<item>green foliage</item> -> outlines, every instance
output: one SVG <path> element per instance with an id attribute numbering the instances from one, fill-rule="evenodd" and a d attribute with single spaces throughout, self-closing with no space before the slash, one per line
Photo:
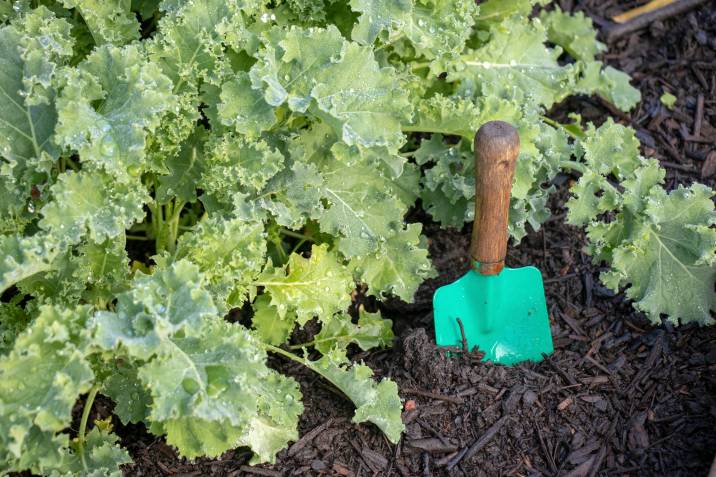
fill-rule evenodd
<path id="1" fill-rule="evenodd" d="M 270 262 L 254 284 L 264 288 L 264 292 L 271 297 L 270 305 L 276 308 L 280 319 L 284 319 L 287 313 L 291 313 L 299 324 L 303 325 L 314 316 L 325 318 L 332 316 L 336 312 L 346 309 L 351 302 L 350 293 L 353 287 L 353 281 L 349 270 L 341 265 L 334 253 L 328 252 L 326 245 L 313 247 L 310 258 L 306 259 L 293 253 L 284 267 L 277 268 Z"/>
<path id="2" fill-rule="evenodd" d="M 86 422 L 98 391 L 116 402 L 114 414 L 124 423 L 143 423 L 186 457 L 215 456 L 240 445 L 252 448 L 255 462 L 269 462 L 296 437 L 302 405 L 298 383 L 268 367 L 267 352 L 303 364 L 329 381 L 357 406 L 353 422 L 372 422 L 396 443 L 403 429 L 397 386 L 387 378 L 377 382 L 368 366 L 350 363 L 345 351 L 391 345 L 391 322 L 360 308 L 356 317 L 348 313 L 356 287 L 380 300 L 392 295 L 411 302 L 421 282 L 434 275 L 421 225 L 405 221 L 416 201 L 443 226 L 460 227 L 472 219 L 474 195 L 473 134 L 482 123 L 498 118 L 517 125 L 522 149 L 512 190 L 510 233 L 517 240 L 547 219 L 551 180 L 563 169 L 582 172 L 568 204 L 570 222 L 586 226 L 593 256 L 608 265 L 602 279 L 611 288 L 627 287 L 627 296 L 652 318 L 708 323 L 714 306 L 714 215 L 711 191 L 697 184 L 668 193 L 662 188 L 663 170 L 639 156 L 633 132 L 609 122 L 600 128 L 556 124 L 544 116 L 549 107 L 573 94 L 597 94 L 626 111 L 640 100 L 627 76 L 595 59 L 603 49 L 586 17 L 547 10 L 530 17 L 543 0 L 348 0 L 132 0 L 0 1 L 0 212 L 0 469 L 56 475 L 117 475 L 128 458 L 107 422 Z M 291 343 L 293 332 L 310 321 L 319 328 L 305 343 Z M 84 402 L 83 420 L 73 421 L 72 410 Z M 310 359 L 288 350 L 310 349 L 317 354 Z"/>
<path id="3" fill-rule="evenodd" d="M 573 195 L 568 204 L 568 221 L 576 225 L 586 225 L 590 242 L 589 251 L 598 260 L 606 260 L 611 267 L 601 275 L 605 284 L 615 290 L 628 285 L 626 295 L 634 301 L 634 307 L 646 313 L 656 324 L 664 314 L 674 323 L 695 321 L 704 324 L 712 324 L 711 312 L 716 311 L 716 293 L 713 285 L 716 279 L 716 212 L 712 198 L 715 193 L 704 185 L 694 184 L 688 188 L 682 187 L 667 193 L 662 186 L 665 172 L 656 161 L 640 157 L 638 151 L 639 144 L 631 130 L 609 121 L 598 129 L 589 127 L 586 139 L 579 141 L 576 147 L 586 166 L 586 171 L 572 189 Z M 622 187 L 617 188 L 610 183 L 611 178 L 617 179 Z"/>
<path id="4" fill-rule="evenodd" d="M 38 473 L 49 473 L 63 468 L 62 463 L 69 441 L 69 436 L 62 431 L 71 424 L 71 412 L 78 397 L 90 389 L 94 375 L 86 356 L 89 343 L 89 334 L 85 326 L 90 312 L 90 306 L 83 306 L 74 309 L 60 310 L 50 307 L 43 308 L 28 329 L 18 336 L 10 353 L 0 358 L 0 404 L 0 463 L 3 469 L 23 468 Z"/>
<path id="5" fill-rule="evenodd" d="M 588 61 L 594 61 L 597 54 L 605 50 L 606 46 L 596 40 L 596 31 L 593 27 L 590 19 L 581 12 L 571 15 L 564 12 L 558 6 L 552 11 L 542 11 L 539 19 L 545 24 L 549 41 L 560 46 L 575 60 Z"/>
<path id="6" fill-rule="evenodd" d="M 60 0 L 66 8 L 77 10 L 85 21 L 96 45 L 111 43 L 120 45 L 139 38 L 139 24 L 130 9 L 132 0 Z"/>
<path id="7" fill-rule="evenodd" d="M 336 316 L 322 327 L 320 332 L 316 336 L 313 342 L 314 347 L 323 353 L 327 353 L 334 347 L 345 349 L 349 344 L 354 343 L 364 350 L 368 350 L 377 347 L 385 347 L 390 345 L 393 338 L 392 324 L 390 320 L 383 319 L 380 313 L 368 313 L 362 307 L 359 311 L 359 318 L 357 323 L 353 323 L 349 315 L 343 314 Z"/>
<path id="8" fill-rule="evenodd" d="M 359 423 L 369 421 L 379 427 L 392 443 L 397 443 L 404 429 L 401 417 L 401 406 L 397 391 L 397 385 L 389 379 L 384 379 L 377 384 L 372 380 L 373 372 L 368 366 L 361 364 L 350 365 L 344 351 L 337 347 L 326 353 L 318 361 L 311 361 L 307 359 L 299 360 L 305 365 L 319 374 L 336 386 L 342 392 L 356 405 L 356 411 L 352 422 Z"/>

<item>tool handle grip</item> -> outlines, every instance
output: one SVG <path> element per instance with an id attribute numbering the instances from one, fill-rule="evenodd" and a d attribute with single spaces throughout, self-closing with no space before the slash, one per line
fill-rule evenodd
<path id="1" fill-rule="evenodd" d="M 520 145 L 519 136 L 516 129 L 510 124 L 500 121 L 492 121 L 483 125 L 476 134 L 474 142 L 476 184 L 475 207 L 475 218 L 473 226 L 470 252 L 476 271 L 483 275 L 497 275 L 503 270 L 508 238 L 508 220 L 512 182 Z"/>

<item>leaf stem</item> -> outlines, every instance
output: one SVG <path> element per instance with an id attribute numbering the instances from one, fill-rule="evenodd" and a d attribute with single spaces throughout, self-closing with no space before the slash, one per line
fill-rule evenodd
<path id="1" fill-rule="evenodd" d="M 176 202 L 172 201 L 170 206 L 172 211 L 169 220 L 167 221 L 168 231 L 168 238 L 167 243 L 168 249 L 172 254 L 175 250 L 178 236 L 179 224 L 181 213 L 186 203 L 183 201 L 177 200 Z"/>
<path id="2" fill-rule="evenodd" d="M 290 350 L 306 348 L 312 346 L 316 345 L 316 340 L 311 340 L 311 341 L 299 344 L 294 345 L 290 345 L 289 348 Z"/>
<path id="3" fill-rule="evenodd" d="M 542 116 L 542 120 L 549 125 L 557 129 L 560 129 L 574 139 L 583 139 L 584 135 L 581 136 L 569 127 L 568 126 L 558 122 L 551 119 L 546 116 Z"/>
<path id="4" fill-rule="evenodd" d="M 100 387 L 97 383 L 90 390 L 84 405 L 78 435 L 78 445 L 81 458 L 84 469 L 87 470 L 87 467 L 84 452 L 84 446 L 86 438 L 86 429 L 87 423 L 92 406 Z"/>
<path id="5" fill-rule="evenodd" d="M 350 342 L 351 336 L 349 335 L 340 335 L 334 336 L 328 338 L 316 339 L 307 342 L 289 346 L 290 350 L 306 348 L 321 343 L 334 341 L 337 342 L 346 340 L 346 341 Z"/>
<path id="6" fill-rule="evenodd" d="M 306 365 L 306 360 L 290 352 L 283 349 L 266 343 L 262 343 L 262 345 L 266 350 L 274 353 L 279 354 L 289 359 L 302 364 Z"/>
<path id="7" fill-rule="evenodd" d="M 330 382 L 333 383 L 330 376 L 323 372 L 321 368 L 315 365 L 315 363 L 305 358 L 300 357 L 290 352 L 278 347 L 264 343 L 261 344 L 268 351 L 276 353 L 281 355 L 291 360 L 304 365 L 305 366 L 318 374 Z"/>
<path id="8" fill-rule="evenodd" d="M 290 253 L 290 254 L 294 254 L 307 240 L 306 239 L 302 239 L 294 246 Z"/>
<path id="9" fill-rule="evenodd" d="M 150 238 L 145 236 L 135 235 L 126 234 L 126 236 L 127 240 L 144 241 L 149 241 L 152 239 Z"/>
<path id="10" fill-rule="evenodd" d="M 314 242 L 315 240 L 311 237 L 307 235 L 287 229 L 283 228 L 280 228 L 279 231 L 280 234 L 299 239 L 306 241 Z"/>

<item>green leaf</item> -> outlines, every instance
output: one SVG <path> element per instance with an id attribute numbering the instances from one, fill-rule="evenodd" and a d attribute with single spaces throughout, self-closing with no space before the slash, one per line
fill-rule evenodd
<path id="1" fill-rule="evenodd" d="M 52 139 L 57 119 L 54 104 L 56 93 L 54 82 L 58 73 L 58 68 L 66 63 L 72 54 L 73 41 L 70 35 L 70 24 L 61 19 L 56 19 L 52 13 L 43 6 L 7 25 L 0 27 L 0 98 L 4 105 L 0 112 L 0 157 L 6 158 L 17 169 L 13 174 L 17 179 L 36 160 L 46 156 L 53 160 L 58 157 L 59 151 Z"/>
<path id="2" fill-rule="evenodd" d="M 203 188 L 226 202 L 231 203 L 236 193 L 252 193 L 262 191 L 271 179 L 284 168 L 284 157 L 282 153 L 262 140 L 250 141 L 244 136 L 231 134 L 222 137 L 211 144 L 208 150 L 209 160 L 201 181 Z"/>
<path id="3" fill-rule="evenodd" d="M 461 53 L 468 38 L 477 12 L 475 2 L 468 0 L 451 0 L 436 2 L 429 2 L 410 0 L 350 0 L 352 10 L 362 13 L 354 27 L 351 36 L 353 40 L 363 44 L 372 44 L 383 31 L 387 33 L 387 42 L 391 43 L 404 36 L 410 41 L 419 54 L 432 58 L 439 58 L 445 55 Z"/>
<path id="4" fill-rule="evenodd" d="M 13 16 L 13 11 L 12 4 L 8 1 L 4 0 L 0 5 L 0 23 L 3 23 Z"/>
<path id="5" fill-rule="evenodd" d="M 478 25 L 493 24 L 500 21 L 505 18 L 518 14 L 523 15 L 530 15 L 534 5 L 538 3 L 548 3 L 544 0 L 487 0 L 479 4 L 479 14 L 477 19 Z"/>
<path id="6" fill-rule="evenodd" d="M 321 231 L 341 237 L 338 247 L 341 253 L 348 257 L 362 256 L 371 253 L 383 242 L 400 230 L 405 209 L 403 205 L 391 192 L 390 182 L 373 167 L 357 164 L 349 164 L 335 161 L 322 171 L 325 182 L 322 188 L 322 194 L 329 205 L 320 216 Z"/>
<path id="7" fill-rule="evenodd" d="M 325 322 L 312 342 L 313 346 L 323 354 L 329 353 L 334 346 L 345 350 L 349 344 L 354 343 L 363 350 L 368 350 L 373 348 L 390 346 L 394 337 L 392 330 L 392 320 L 383 319 L 380 312 L 372 313 L 367 312 L 361 307 L 359 311 L 359 318 L 357 324 L 352 323 L 350 315 L 344 313 L 340 313 Z"/>
<path id="8" fill-rule="evenodd" d="M 252 320 L 253 327 L 261 341 L 276 346 L 283 344 L 287 341 L 295 325 L 296 317 L 294 313 L 287 313 L 283 316 L 279 315 L 277 307 L 271 304 L 271 297 L 267 294 L 263 294 L 257 297 L 253 305 L 254 314 Z M 333 322 L 332 318 L 329 322 Z"/>
<path id="9" fill-rule="evenodd" d="M 181 235 L 177 247 L 176 258 L 190 260 L 193 264 L 197 265 L 207 281 L 207 290 L 211 293 L 214 303 L 223 311 L 236 307 L 240 307 L 255 289 L 252 285 L 261 272 L 266 261 L 266 240 L 263 224 L 236 219 L 225 219 L 211 217 L 200 222 L 192 232 Z"/>
<path id="10" fill-rule="evenodd" d="M 382 298 L 392 294 L 407 302 L 412 302 L 417 289 L 423 281 L 437 275 L 428 257 L 427 245 L 420 236 L 422 226 L 418 224 L 408 224 L 405 230 L 399 232 L 382 244 L 376 252 L 351 261 L 351 266 L 355 267 L 355 273 L 357 278 L 368 285 L 370 294 Z"/>
<path id="11" fill-rule="evenodd" d="M 341 264 L 333 252 L 329 252 L 327 245 L 313 245 L 310 258 L 306 259 L 295 253 L 290 256 L 287 264 L 283 267 L 275 267 L 270 262 L 254 284 L 263 288 L 271 296 L 271 305 L 275 306 L 282 320 L 288 312 L 295 312 L 297 321 L 301 326 L 316 315 L 320 319 L 331 316 L 336 312 L 346 310 L 351 301 L 350 293 L 354 286 L 350 272 Z"/>
<path id="12" fill-rule="evenodd" d="M 483 96 L 514 97 L 518 94 L 523 95 L 533 104 L 541 105 L 547 108 L 569 95 L 580 72 L 576 65 L 560 65 L 557 60 L 561 54 L 561 48 L 550 48 L 545 45 L 547 35 L 544 25 L 537 21 L 529 21 L 524 18 L 512 17 L 490 27 L 490 41 L 482 47 L 463 55 L 462 65 L 448 75 L 448 81 L 456 81 L 464 79 L 475 82 Z"/>
<path id="13" fill-rule="evenodd" d="M 278 224 L 291 229 L 300 229 L 308 219 L 317 218 L 323 209 L 321 201 L 322 186 L 324 182 L 323 178 L 315 165 L 295 162 L 290 168 L 285 168 L 269 180 L 265 188 L 258 195 L 235 195 L 234 202 L 236 209 L 248 209 L 254 212 L 244 214 L 250 217 L 264 216 L 266 211 L 271 213 Z"/>
<path id="14" fill-rule="evenodd" d="M 594 61 L 597 54 L 606 50 L 606 46 L 596 39 L 597 33 L 592 24 L 592 20 L 581 12 L 577 12 L 573 14 L 563 12 L 558 5 L 551 11 L 541 11 L 540 20 L 545 24 L 549 41 L 560 46 L 576 60 L 588 61 Z"/>
<path id="15" fill-rule="evenodd" d="M 184 202 L 195 202 L 197 198 L 196 188 L 204 170 L 206 160 L 204 150 L 204 143 L 208 135 L 208 131 L 199 125 L 193 134 L 186 140 L 178 154 L 169 157 L 165 163 L 169 173 L 159 177 L 159 186 L 156 192 L 156 199 L 161 204 L 165 204 L 175 197 Z"/>
<path id="16" fill-rule="evenodd" d="M 469 99 L 456 96 L 448 97 L 439 94 L 418 102 L 413 120 L 402 127 L 405 132 L 415 131 L 439 133 L 443 135 L 453 135 L 460 136 L 471 141 L 479 127 L 486 122 L 497 119 L 514 123 L 522 116 L 518 106 L 512 102 L 493 96 L 482 98 L 479 103 Z M 474 90 L 468 90 L 466 94 L 474 95 Z"/>
<path id="17" fill-rule="evenodd" d="M 334 385 L 350 399 L 356 407 L 353 423 L 371 422 L 381 429 L 389 440 L 393 443 L 398 442 L 405 427 L 402 422 L 401 417 L 402 404 L 398 395 L 397 385 L 392 380 L 384 378 L 377 384 L 372 378 L 373 372 L 369 367 L 362 364 L 349 365 L 344 351 L 335 348 L 317 361 L 303 360 L 304 364 L 310 369 L 318 373 Z"/>
<path id="18" fill-rule="evenodd" d="M 61 175 L 56 184 L 52 186 L 53 200 L 41 210 L 43 217 L 39 225 L 64 243 L 76 243 L 86 234 L 97 244 L 120 235 L 135 222 L 141 221 L 144 216 L 143 205 L 150 200 L 143 186 L 137 182 L 127 184 L 114 182 L 111 177 L 101 172 L 82 172 L 77 173 L 69 171 Z"/>
<path id="19" fill-rule="evenodd" d="M 100 244 L 92 242 L 88 242 L 80 245 L 77 250 L 77 255 L 72 257 L 75 267 L 73 271 L 72 278 L 83 285 L 89 286 L 89 290 L 85 297 L 89 302 L 98 303 L 106 303 L 112 301 L 115 293 L 122 290 L 127 286 L 129 279 L 129 259 L 126 249 L 126 241 L 122 239 L 109 240 Z"/>
<path id="20" fill-rule="evenodd" d="M 117 296 L 116 312 L 101 311 L 94 316 L 92 326 L 96 344 L 106 350 L 114 350 L 121 344 L 132 357 L 145 360 L 159 351 L 163 341 L 172 335 L 188 328 L 196 328 L 201 321 L 216 315 L 217 311 L 212 301 L 211 296 L 205 289 L 205 280 L 197 266 L 186 260 L 180 260 L 171 264 L 161 261 L 152 275 L 145 275 L 138 271 L 130 290 Z"/>
<path id="21" fill-rule="evenodd" d="M 573 190 L 573 197 L 567 202 L 569 222 L 580 225 L 588 224 L 589 253 L 598 261 L 606 261 L 610 269 L 601 275 L 603 283 L 615 290 L 627 286 L 626 295 L 633 300 L 636 308 L 645 312 L 653 322 L 658 323 L 664 313 L 673 323 L 694 321 L 705 324 L 714 322 L 710 315 L 716 304 L 716 294 L 713 287 L 716 280 L 716 232 L 713 227 L 716 217 L 712 200 L 713 190 L 698 184 L 667 193 L 662 187 L 665 172 L 655 160 L 646 160 L 638 155 L 638 142 L 633 131 L 609 120 L 599 128 L 589 127 L 585 138 L 578 141 L 577 146 L 585 162 L 585 171 Z M 611 185 L 609 177 L 621 181 L 618 188 Z"/>
<path id="22" fill-rule="evenodd" d="M 148 416 L 149 410 L 152 401 L 151 397 L 138 376 L 138 363 L 129 362 L 119 359 L 114 359 L 104 365 L 102 371 L 107 375 L 102 378 L 101 393 L 114 401 L 115 405 L 113 411 L 119 418 L 123 424 L 143 422 Z"/>
<path id="23" fill-rule="evenodd" d="M 161 115 L 172 106 L 172 83 L 156 65 L 148 61 L 142 49 L 136 43 L 121 48 L 105 46 L 96 49 L 74 70 L 69 71 L 65 79 L 66 84 L 57 102 L 59 116 L 56 139 L 62 145 L 78 151 L 82 162 L 95 167 L 100 167 L 115 177 L 115 181 L 126 182 L 140 175 L 145 168 L 145 143 L 148 135 L 158 126 Z"/>
<path id="24" fill-rule="evenodd" d="M 150 420 L 160 424 L 167 431 L 167 443 L 176 447 L 182 455 L 191 458 L 203 455 L 215 457 L 230 449 L 241 446 L 249 446 L 256 453 L 251 463 L 274 462 L 276 453 L 298 437 L 297 429 L 298 417 L 303 410 L 298 383 L 265 366 L 266 354 L 257 341 L 242 327 L 216 318 L 205 320 L 184 337 L 176 336 L 162 342 L 162 353 L 139 369 L 139 376 L 152 393 Z"/>
<path id="25" fill-rule="evenodd" d="M 52 263 L 58 254 L 57 247 L 41 234 L 30 237 L 8 236 L 0 236 L 0 292 L 3 292 L 17 282 L 41 272 L 53 269 Z"/>
<path id="26" fill-rule="evenodd" d="M 126 286 L 129 276 L 128 260 L 123 236 L 100 243 L 83 241 L 75 249 L 61 253 L 50 263 L 49 269 L 25 278 L 17 284 L 18 289 L 24 294 L 34 297 L 38 303 L 51 304 L 64 307 L 76 305 L 80 300 L 101 305 L 114 300 L 114 293 L 120 291 Z M 42 233 L 32 239 L 47 240 Z"/>
<path id="27" fill-rule="evenodd" d="M 630 85 L 630 76 L 609 66 L 603 68 L 601 62 L 588 62 L 582 65 L 582 76 L 577 83 L 575 92 L 583 94 L 597 94 L 610 102 L 623 111 L 628 111 L 634 108 L 641 99 L 641 94 L 639 90 Z"/>
<path id="28" fill-rule="evenodd" d="M 89 28 L 96 45 L 102 45 L 106 43 L 112 43 L 118 45 L 123 45 L 139 38 L 139 24 L 134 14 L 130 9 L 132 0 L 61 0 L 65 7 L 76 9 L 82 16 Z"/>
<path id="29" fill-rule="evenodd" d="M 212 118 L 212 128 L 216 133 L 221 126 L 213 117 L 218 99 L 218 88 L 232 73 L 226 47 L 231 44 L 237 51 L 257 42 L 245 30 L 241 9 L 249 9 L 248 3 L 234 0 L 207 0 L 199 2 L 178 2 L 170 7 L 168 2 L 163 2 L 163 14 L 154 38 L 145 42 L 148 56 L 172 82 L 175 98 L 170 109 L 164 114 L 160 125 L 152 137 L 151 156 L 153 163 L 157 163 L 157 169 L 161 170 L 165 155 L 175 153 L 180 145 L 190 136 L 201 119 L 200 108 L 203 103 L 207 105 L 206 114 Z"/>
<path id="30" fill-rule="evenodd" d="M 574 225 L 587 225 L 598 214 L 614 210 L 620 205 L 620 198 L 617 191 L 604 177 L 588 169 L 570 191 L 572 195 L 567 203 L 568 210 L 567 223 Z"/>
<path id="31" fill-rule="evenodd" d="M 265 47 L 250 72 L 253 88 L 263 91 L 265 101 L 276 108 L 285 103 L 293 111 L 299 113 L 309 112 L 329 124 L 347 144 L 367 147 L 382 146 L 397 150 L 404 141 L 399 121 L 409 115 L 411 107 L 404 90 L 400 88 L 393 68 L 381 68 L 374 58 L 371 49 L 343 40 L 338 30 L 332 25 L 325 29 L 314 29 L 306 30 L 294 27 L 285 32 L 275 29 L 266 37 Z"/>
<path id="32" fill-rule="evenodd" d="M 639 144 L 634 131 L 615 122 L 610 117 L 604 124 L 597 129 L 591 124 L 587 131 L 587 137 L 579 143 L 579 147 L 583 153 L 583 157 L 590 170 L 606 176 L 613 175 L 622 180 L 632 176 L 633 172 L 642 164 L 639 154 Z"/>
<path id="33" fill-rule="evenodd" d="M 12 350 L 17 336 L 24 330 L 25 330 L 30 322 L 30 319 L 22 308 L 16 303 L 0 303 L 0 356 L 7 354 Z"/>
<path id="34" fill-rule="evenodd" d="M 123 473 L 120 466 L 132 462 L 129 453 L 118 445 L 119 437 L 112 432 L 96 426 L 86 434 L 84 443 L 81 447 L 76 439 L 71 444 L 71 451 L 63 453 L 62 460 L 56 467 L 50 475 L 54 477 L 121 477 Z"/>
<path id="35" fill-rule="evenodd" d="M 225 60 L 223 42 L 229 40 L 232 35 L 240 35 L 244 30 L 239 2 L 232 0 L 206 0 L 201 2 L 183 2 L 174 9 L 163 8 L 166 13 L 159 22 L 158 36 L 147 44 L 148 54 L 152 61 L 159 64 L 163 73 L 169 77 L 174 84 L 174 94 L 197 93 L 200 81 L 206 81 L 219 86 L 229 64 Z"/>
<path id="36" fill-rule="evenodd" d="M 247 73 L 239 72 L 234 79 L 224 84 L 221 90 L 221 101 L 218 105 L 218 114 L 223 124 L 234 127 L 238 133 L 254 136 L 270 129 L 276 123 L 276 115 L 273 107 L 265 101 L 260 91 L 251 88 L 251 82 Z"/>
<path id="37" fill-rule="evenodd" d="M 81 394 L 89 391 L 94 375 L 86 358 L 88 338 L 85 326 L 89 313 L 89 307 L 62 310 L 50 307 L 43 307 L 32 325 L 17 338 L 13 349 L 10 353 L 0 358 L 0 462 L 3 469 L 14 471 L 30 470 L 35 473 L 44 473 L 56 466 L 61 458 L 62 450 L 68 446 L 68 435 L 59 433 L 71 423 L 74 404 Z"/>
<path id="38" fill-rule="evenodd" d="M 716 311 L 716 293 L 713 288 L 716 281 L 716 231 L 713 227 L 716 222 L 716 213 L 712 199 L 714 192 L 707 186 L 696 184 L 688 188 L 680 187 L 668 194 L 658 187 L 654 188 L 647 201 L 643 219 L 633 226 L 630 237 L 613 250 L 612 269 L 604 275 L 605 282 L 614 288 L 630 285 L 626 292 L 627 297 L 635 301 L 635 307 L 647 314 L 657 324 L 661 314 L 666 314 L 673 323 L 686 323 L 694 321 L 703 324 L 714 324 L 710 313 Z"/>

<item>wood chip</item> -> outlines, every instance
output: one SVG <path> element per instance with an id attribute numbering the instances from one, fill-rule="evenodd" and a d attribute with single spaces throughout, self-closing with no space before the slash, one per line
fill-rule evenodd
<path id="1" fill-rule="evenodd" d="M 716 150 L 709 152 L 702 166 L 701 171 L 701 178 L 704 179 L 712 177 L 716 174 Z"/>
<path id="2" fill-rule="evenodd" d="M 570 396 L 558 404 L 557 408 L 558 410 L 563 411 L 569 407 L 572 404 L 573 400 Z"/>
<path id="3" fill-rule="evenodd" d="M 435 454 L 441 454 L 455 452 L 458 448 L 457 446 L 449 442 L 444 442 L 443 440 L 436 438 L 424 438 L 420 439 L 416 439 L 407 441 L 407 445 L 418 450 Z"/>

